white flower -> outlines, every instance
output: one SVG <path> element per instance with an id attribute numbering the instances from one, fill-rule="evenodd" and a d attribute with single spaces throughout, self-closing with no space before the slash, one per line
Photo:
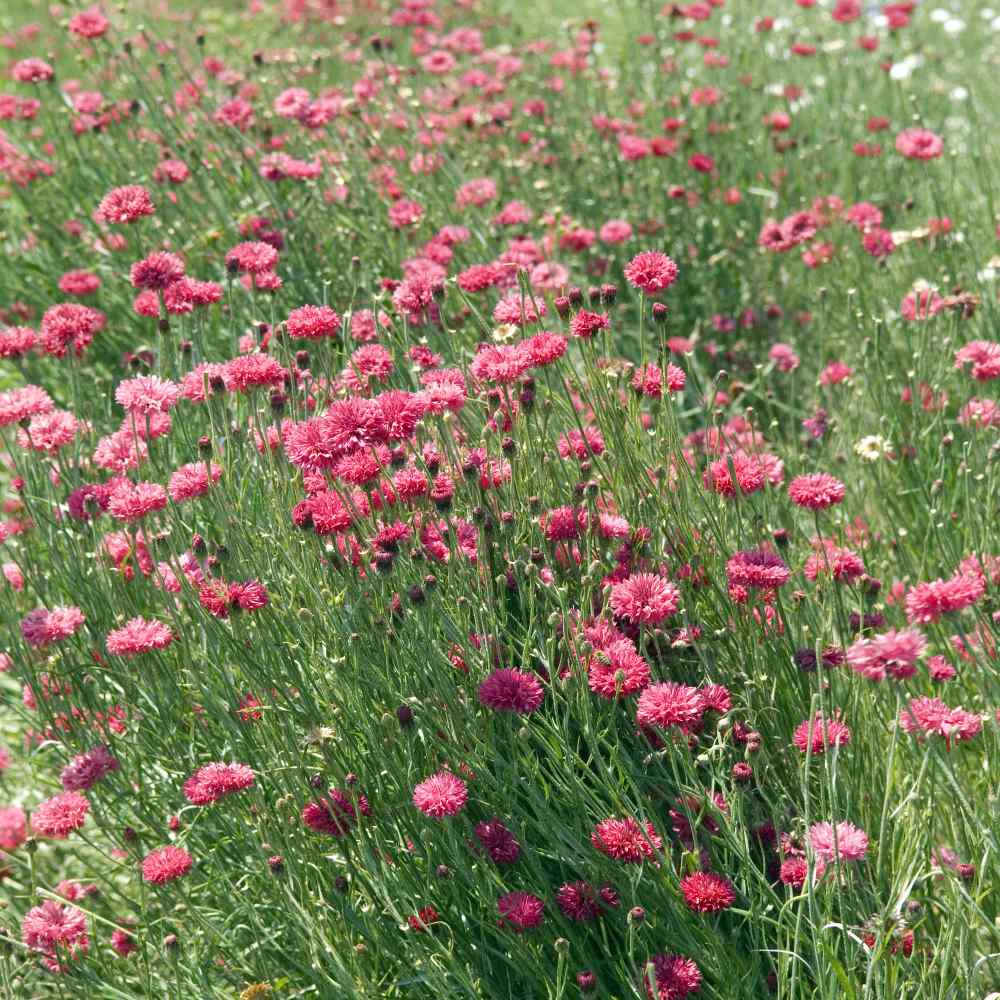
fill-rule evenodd
<path id="1" fill-rule="evenodd" d="M 857 442 L 854 447 L 855 453 L 863 460 L 867 462 L 875 462 L 889 454 L 890 450 L 889 443 L 882 437 L 878 435 L 868 435 Z"/>

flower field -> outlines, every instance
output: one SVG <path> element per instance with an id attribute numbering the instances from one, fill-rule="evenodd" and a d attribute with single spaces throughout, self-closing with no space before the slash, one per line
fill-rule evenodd
<path id="1" fill-rule="evenodd" d="M 328 1000 L 572 1000 L 998 1000 L 1000 996 L 1000 106 L 1000 13 L 968 0 L 694 0 L 688 3 L 480 0 L 152 0 L 99 8 L 15 0 L 0 12 L 0 996 L 17 1000 Z"/>

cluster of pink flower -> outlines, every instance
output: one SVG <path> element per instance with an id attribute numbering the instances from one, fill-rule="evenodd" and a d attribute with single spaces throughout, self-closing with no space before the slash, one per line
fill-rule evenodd
<path id="1" fill-rule="evenodd" d="M 877 959 L 913 953 L 913 931 L 878 951 L 857 902 L 928 881 L 916 867 L 898 874 L 884 815 L 900 771 L 913 768 L 915 798 L 932 769 L 981 784 L 998 642 L 1000 559 L 959 532 L 959 502 L 972 512 L 972 469 L 995 458 L 1000 342 L 962 334 L 934 369 L 920 356 L 904 379 L 871 377 L 871 364 L 895 365 L 900 330 L 930 349 L 946 310 L 961 324 L 975 316 L 977 295 L 894 281 L 913 240 L 928 254 L 961 242 L 946 216 L 904 232 L 893 196 L 818 187 L 784 155 L 807 141 L 799 114 L 815 97 L 793 81 L 768 89 L 732 72 L 720 0 L 665 5 L 661 32 L 640 38 L 669 82 L 687 51 L 711 75 L 652 102 L 596 68 L 603 48 L 590 21 L 561 49 L 550 41 L 491 45 L 493 19 L 429 0 L 343 5 L 284 0 L 284 21 L 331 20 L 342 83 L 322 88 L 296 54 L 294 87 L 204 56 L 177 91 L 121 102 L 62 80 L 51 56 L 14 59 L 0 118 L 24 143 L 0 135 L 0 178 L 16 197 L 66 197 L 67 145 L 129 139 L 158 152 L 145 174 L 86 170 L 88 204 L 69 204 L 46 300 L 0 304 L 0 433 L 10 488 L 0 529 L 13 637 L 0 669 L 20 681 L 28 750 L 59 756 L 57 794 L 27 792 L 0 810 L 0 852 L 20 865 L 38 839 L 109 842 L 115 889 L 143 901 L 142 924 L 109 911 L 95 919 L 75 882 L 18 911 L 22 943 L 55 975 L 100 960 L 90 938 L 106 925 L 115 955 L 126 957 L 184 906 L 233 906 L 228 850 L 256 856 L 276 920 L 316 922 L 343 896 L 352 902 L 344 933 L 384 942 L 386 913 L 408 937 L 375 988 L 412 962 L 443 992 L 459 982 L 441 963 L 519 996 L 540 989 L 540 941 L 573 958 L 580 992 L 630 989 L 653 1000 L 764 993 L 763 965 L 817 916 L 798 897 L 820 893 Z M 898 306 L 860 348 L 826 312 L 818 334 L 804 286 L 846 263 Z M 886 159 L 920 192 L 946 147 L 937 133 L 872 116 L 852 153 L 877 163 L 879 133 L 896 134 Z M 862 21 L 850 59 L 870 61 L 882 38 L 904 39 L 917 5 L 883 3 L 876 22 L 858 0 L 795 0 L 803 14 L 818 6 L 841 32 Z M 774 161 L 767 221 L 727 179 L 747 121 Z M 901 414 L 891 437 L 846 438 L 864 390 L 879 395 L 886 383 Z M 580 208 L 572 158 L 616 177 L 623 204 Z M 66 27 L 81 56 L 100 52 L 112 21 L 97 7 L 73 13 Z M 719 962 L 728 935 L 757 935 L 738 988 Z M 966 880 L 976 872 L 941 845 L 926 862 Z M 889 774 L 875 796 L 842 783 L 882 779 L 868 770 L 889 745 Z M 762 16 L 751 35 L 772 54 L 784 22 Z M 609 113 L 570 114 L 569 89 L 608 104 Z M 924 441 L 948 424 L 932 474 Z M 802 34 L 787 54 L 808 61 L 820 48 Z M 320 995 L 334 983 L 313 969 L 302 990 Z M 26 231 L 16 257 L 33 255 L 44 234 Z M 71 112 L 55 125 L 40 115 L 58 98 Z M 908 548 L 906 515 L 918 522 L 924 549 Z M 444 923 L 453 943 L 424 961 Z M 0 746 L 0 772 L 20 765 Z M 654 193 L 655 170 L 676 181 Z M 331 275 L 323 254 L 346 261 Z"/>

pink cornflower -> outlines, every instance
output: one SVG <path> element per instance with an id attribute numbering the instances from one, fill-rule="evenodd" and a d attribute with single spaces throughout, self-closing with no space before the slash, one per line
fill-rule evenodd
<path id="1" fill-rule="evenodd" d="M 657 624 L 676 612 L 680 606 L 680 591 L 673 583 L 656 574 L 648 573 L 638 573 L 611 587 L 610 605 L 614 614 L 620 618 L 636 623 Z"/>
<path id="2" fill-rule="evenodd" d="M 463 809 L 467 801 L 468 795 L 465 782 L 449 771 L 443 770 L 416 785 L 412 798 L 413 804 L 425 815 L 437 819 L 455 815 Z"/>
<path id="3" fill-rule="evenodd" d="M 425 209 L 418 203 L 401 198 L 389 207 L 388 214 L 390 225 L 398 229 L 416 225 L 424 217 Z"/>
<path id="4" fill-rule="evenodd" d="M 191 803 L 199 806 L 211 804 L 226 796 L 245 789 L 254 784 L 254 773 L 250 767 L 237 763 L 210 763 L 196 770 L 184 783 L 184 794 Z"/>
<path id="5" fill-rule="evenodd" d="M 633 231 L 632 227 L 626 220 L 612 219 L 602 225 L 598 234 L 600 240 L 605 243 L 611 245 L 621 244 L 631 238 Z"/>
<path id="6" fill-rule="evenodd" d="M 59 450 L 72 442 L 79 430 L 83 427 L 73 414 L 67 411 L 55 410 L 48 413 L 32 416 L 27 428 L 21 427 L 18 432 L 18 444 L 23 448 L 55 456 Z"/>
<path id="7" fill-rule="evenodd" d="M 971 377 L 978 381 L 988 381 L 1000 378 L 1000 343 L 980 340 L 967 343 L 955 353 L 955 369 L 962 370 L 966 365 L 971 364 Z"/>
<path id="8" fill-rule="evenodd" d="M 172 845 L 167 845 L 148 853 L 141 863 L 141 871 L 143 880 L 152 884 L 161 885 L 175 880 L 184 876 L 191 870 L 193 863 L 192 857 L 182 848 Z"/>
<path id="9" fill-rule="evenodd" d="M 0 808 L 0 850 L 9 851 L 15 850 L 23 844 L 27 837 L 27 828 L 26 817 L 22 809 L 17 806 Z"/>
<path id="10" fill-rule="evenodd" d="M 861 860 L 866 856 L 868 845 L 868 837 L 864 832 L 849 822 L 841 821 L 834 825 L 828 822 L 822 822 L 811 825 L 809 832 L 809 842 L 816 856 L 820 861 L 828 863 L 838 859 L 845 861 Z"/>
<path id="11" fill-rule="evenodd" d="M 582 308 L 572 319 L 570 323 L 570 329 L 573 336 L 583 339 L 590 339 L 599 331 L 610 327 L 610 319 L 607 313 L 596 313 Z"/>
<path id="12" fill-rule="evenodd" d="M 826 366 L 820 373 L 818 381 L 821 386 L 831 386 L 838 385 L 844 382 L 854 374 L 854 370 L 844 362 L 838 361 L 833 361 Z"/>
<path id="13" fill-rule="evenodd" d="M 132 223 L 145 216 L 152 215 L 155 210 L 148 191 L 144 187 L 137 185 L 128 185 L 111 190 L 98 205 L 97 213 L 100 218 L 109 223 Z"/>
<path id="14" fill-rule="evenodd" d="M 680 1000 L 699 990 L 702 979 L 701 973 L 694 961 L 681 955 L 658 954 L 651 957 L 641 971 L 646 995 L 650 1000 Z"/>
<path id="15" fill-rule="evenodd" d="M 68 28 L 71 33 L 86 39 L 93 39 L 101 37 L 110 29 L 110 22 L 98 8 L 94 6 L 81 11 L 71 17 L 68 24 Z"/>
<path id="16" fill-rule="evenodd" d="M 251 241 L 238 244 L 229 250 L 225 257 L 226 266 L 231 271 L 257 275 L 273 271 L 278 261 L 278 251 L 268 243 Z"/>
<path id="17" fill-rule="evenodd" d="M 713 461 L 704 472 L 703 481 L 706 488 L 724 497 L 733 498 L 740 494 L 750 494 L 762 488 L 767 480 L 767 468 L 759 456 L 749 455 L 740 451 L 732 454 L 726 458 Z M 737 478 L 734 485 L 730 471 L 730 462 Z"/>
<path id="18" fill-rule="evenodd" d="M 531 363 L 529 358 L 519 345 L 504 345 L 498 346 L 488 345 L 478 352 L 469 367 L 471 373 L 478 381 L 504 384 L 516 381 L 527 371 Z"/>
<path id="19" fill-rule="evenodd" d="M 926 649 L 927 639 L 916 630 L 890 631 L 869 639 L 860 639 L 847 650 L 846 658 L 851 669 L 872 681 L 883 681 L 888 674 L 899 681 L 915 675 L 917 662 Z"/>
<path id="20" fill-rule="evenodd" d="M 1000 407 L 994 399 L 974 399 L 969 400 L 961 409 L 957 418 L 958 423 L 962 425 L 981 428 L 1000 427 Z"/>
<path id="21" fill-rule="evenodd" d="M 584 427 L 582 432 L 574 429 L 560 436 L 557 442 L 557 449 L 561 457 L 566 458 L 573 456 L 582 461 L 586 460 L 593 455 L 601 455 L 605 450 L 606 444 L 600 430 L 596 427 L 588 425 Z"/>
<path id="22" fill-rule="evenodd" d="M 134 935 L 123 929 L 116 927 L 112 932 L 109 939 L 110 947 L 121 957 L 126 957 L 137 949 L 138 945 Z M 126 920 L 125 923 L 130 923 L 130 920 Z"/>
<path id="23" fill-rule="evenodd" d="M 231 607 L 243 611 L 255 611 L 268 606 L 270 600 L 265 586 L 257 580 L 253 579 L 241 582 L 233 582 L 228 585 L 227 590 L 228 601 Z"/>
<path id="24" fill-rule="evenodd" d="M 500 916 L 499 925 L 507 926 L 519 934 L 528 929 L 534 928 L 543 922 L 544 903 L 540 898 L 530 893 L 516 891 L 505 894 L 498 899 L 497 906 Z"/>
<path id="25" fill-rule="evenodd" d="M 135 617 L 121 627 L 108 634 L 106 644 L 109 653 L 113 655 L 132 656 L 151 651 L 166 649 L 172 642 L 174 637 L 169 627 L 162 622 Z"/>
<path id="26" fill-rule="evenodd" d="M 83 754 L 74 756 L 61 772 L 60 779 L 65 791 L 86 791 L 109 774 L 119 769 L 121 763 L 102 745 L 98 745 Z"/>
<path id="27" fill-rule="evenodd" d="M 944 308 L 944 302 L 940 295 L 932 289 L 925 288 L 908 293 L 903 299 L 900 306 L 900 312 L 903 318 L 910 322 L 926 320 L 940 313 Z"/>
<path id="28" fill-rule="evenodd" d="M 637 652 L 633 643 L 625 637 L 593 652 L 587 664 L 588 684 L 593 692 L 607 699 L 629 696 L 647 687 L 651 677 L 649 663 Z"/>
<path id="29" fill-rule="evenodd" d="M 562 913 L 569 919 L 580 922 L 589 922 L 602 916 L 608 907 L 617 907 L 620 901 L 617 894 L 609 884 L 605 884 L 599 891 L 585 881 L 579 880 L 562 885 L 556 892 L 556 902 Z"/>
<path id="30" fill-rule="evenodd" d="M 208 492 L 211 486 L 218 482 L 222 474 L 222 468 L 216 463 L 195 462 L 184 465 L 173 472 L 168 484 L 168 491 L 174 503 L 181 503 L 201 496 Z"/>
<path id="31" fill-rule="evenodd" d="M 175 383 L 154 375 L 141 376 L 123 381 L 116 388 L 115 399 L 127 411 L 134 414 L 148 414 L 156 412 L 166 412 L 174 406 L 180 397 L 181 387 Z"/>
<path id="32" fill-rule="evenodd" d="M 548 331 L 542 331 L 521 342 L 520 349 L 530 367 L 542 367 L 553 363 L 564 355 L 568 344 L 567 338 L 559 334 Z"/>
<path id="33" fill-rule="evenodd" d="M 127 521 L 138 520 L 147 514 L 165 508 L 167 501 L 167 493 L 163 486 L 157 483 L 141 482 L 134 484 L 126 480 L 122 480 L 111 493 L 108 502 L 108 511 L 116 520 Z"/>
<path id="34" fill-rule="evenodd" d="M 478 695 L 480 703 L 489 708 L 499 711 L 507 711 L 519 714 L 528 714 L 538 710 L 545 694 L 535 674 L 512 669 L 496 669 L 480 684 Z"/>
<path id="35" fill-rule="evenodd" d="M 230 360 L 223 366 L 222 377 L 226 390 L 245 393 L 254 389 L 271 387 L 282 388 L 287 373 L 277 360 L 266 354 L 248 354 Z"/>
<path id="36" fill-rule="evenodd" d="M 813 756 L 823 754 L 827 747 L 845 746 L 850 742 L 851 736 L 849 728 L 837 717 L 827 719 L 820 713 L 816 713 L 813 719 L 804 721 L 796 728 L 793 737 L 793 743 L 802 753 L 811 752 Z"/>
<path id="37" fill-rule="evenodd" d="M 840 503 L 845 495 L 845 484 L 828 473 L 816 473 L 796 477 L 788 485 L 788 496 L 796 505 L 814 510 L 821 510 Z"/>
<path id="38" fill-rule="evenodd" d="M 43 649 L 52 643 L 69 637 L 76 633 L 86 620 L 83 612 L 74 606 L 50 609 L 37 609 L 31 612 L 22 619 L 21 626 L 22 636 L 28 644 L 38 649 Z"/>
<path id="39" fill-rule="evenodd" d="M 676 281 L 678 274 L 677 264 L 668 255 L 655 251 L 647 251 L 636 255 L 624 269 L 624 274 L 629 283 L 647 294 L 655 294 L 666 289 Z"/>
<path id="40" fill-rule="evenodd" d="M 516 862 L 520 855 L 520 844 L 508 828 L 503 824 L 499 818 L 494 816 L 491 820 L 477 823 L 474 829 L 476 838 L 489 855 L 492 861 L 497 864 L 511 864 Z"/>
<path id="41" fill-rule="evenodd" d="M 42 59 L 35 57 L 30 57 L 16 62 L 11 69 L 12 78 L 19 82 L 32 83 L 43 82 L 52 79 L 54 72 L 53 67 Z"/>
<path id="42" fill-rule="evenodd" d="M 943 150 L 943 140 L 933 132 L 920 128 L 907 128 L 896 137 L 895 147 L 898 153 L 908 159 L 929 160 L 939 157 Z"/>
<path id="43" fill-rule="evenodd" d="M 655 857 L 656 852 L 662 849 L 662 841 L 649 821 L 643 825 L 631 817 L 620 818 L 611 817 L 597 824 L 591 835 L 591 843 L 600 852 L 615 860 L 636 864 Z"/>
<path id="44" fill-rule="evenodd" d="M 456 281 L 459 287 L 467 293 L 474 294 L 485 290 L 497 284 L 502 279 L 502 269 L 494 264 L 475 264 L 458 274 Z"/>
<path id="45" fill-rule="evenodd" d="M 8 327 L 0 330 L 0 359 L 10 359 L 25 356 L 35 345 L 39 336 L 34 330 L 28 327 Z"/>
<path id="46" fill-rule="evenodd" d="M 815 580 L 828 572 L 835 581 L 853 582 L 865 573 L 865 567 L 862 558 L 849 549 L 838 546 L 829 538 L 813 539 L 813 547 L 818 550 L 809 556 L 802 570 L 807 579 Z"/>
<path id="47" fill-rule="evenodd" d="M 21 925 L 22 942 L 31 950 L 42 954 L 46 968 L 52 973 L 62 973 L 68 971 L 64 959 L 75 960 L 89 951 L 86 915 L 78 908 L 65 905 L 54 900 L 47 900 L 26 912 Z"/>
<path id="48" fill-rule="evenodd" d="M 133 288 L 144 290 L 161 291 L 178 281 L 184 276 L 185 268 L 183 260 L 176 254 L 164 251 L 156 251 L 131 266 L 130 278 Z"/>
<path id="49" fill-rule="evenodd" d="M 980 575 L 959 573 L 947 580 L 940 579 L 930 582 L 920 583 L 911 588 L 906 595 L 905 602 L 907 621 L 911 624 L 926 624 L 936 622 L 945 614 L 958 611 L 975 604 L 985 595 L 985 581 Z"/>
<path id="50" fill-rule="evenodd" d="M 347 835 L 356 824 L 358 815 L 369 816 L 371 811 L 367 798 L 360 794 L 353 797 L 344 790 L 331 787 L 322 799 L 309 802 L 302 808 L 301 815 L 303 823 L 316 832 L 339 838 Z"/>
<path id="51" fill-rule="evenodd" d="M 957 742 L 970 740 L 982 730 L 982 719 L 978 715 L 966 711 L 960 707 L 952 708 L 939 699 L 927 697 L 918 697 L 910 700 L 907 706 L 899 712 L 899 723 L 903 729 L 921 740 L 929 736 L 941 736 L 949 748 L 953 740 Z"/>
<path id="52" fill-rule="evenodd" d="M 306 305 L 295 309 L 290 313 L 286 323 L 287 332 L 290 337 L 315 340 L 335 336 L 341 328 L 341 318 L 332 308 L 325 306 Z"/>
<path id="53" fill-rule="evenodd" d="M 86 797 L 76 791 L 68 791 L 56 795 L 40 803 L 31 815 L 31 829 L 37 835 L 54 839 L 66 839 L 69 834 L 83 827 L 91 805 Z"/>
<path id="54" fill-rule="evenodd" d="M 84 296 L 94 294 L 101 286 L 101 280 L 96 274 L 82 269 L 74 269 L 63 274 L 58 283 L 59 290 L 68 295 Z"/>
<path id="55" fill-rule="evenodd" d="M 637 723 L 644 728 L 665 728 L 676 726 L 686 731 L 696 727 L 701 720 L 705 708 L 702 696 L 697 688 L 672 682 L 664 682 L 651 685 L 643 690 L 639 697 L 636 716 Z"/>
<path id="56" fill-rule="evenodd" d="M 37 415 L 52 412 L 55 408 L 52 399 L 44 389 L 33 384 L 0 393 L 0 428 L 19 423 Z"/>
<path id="57" fill-rule="evenodd" d="M 727 562 L 726 567 L 727 577 L 730 585 L 767 590 L 773 590 L 786 584 L 790 577 L 790 570 L 780 557 L 769 551 L 762 549 L 736 552 Z"/>
<path id="58" fill-rule="evenodd" d="M 688 908 L 695 912 L 716 912 L 726 909 L 734 903 L 736 896 L 731 882 L 724 877 L 715 873 L 702 871 L 689 874 L 680 880 L 680 891 Z"/>

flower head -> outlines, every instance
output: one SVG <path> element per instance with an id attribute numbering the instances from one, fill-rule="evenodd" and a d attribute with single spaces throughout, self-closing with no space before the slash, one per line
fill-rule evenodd
<path id="1" fill-rule="evenodd" d="M 226 796 L 245 789 L 254 784 L 254 773 L 250 767 L 237 763 L 210 763 L 196 770 L 187 780 L 184 785 L 184 793 L 188 800 L 196 805 L 207 805 L 213 803 Z"/>
<path id="2" fill-rule="evenodd" d="M 868 847 L 868 837 L 863 831 L 846 820 L 833 824 L 826 822 L 820 822 L 811 826 L 809 832 L 809 842 L 817 858 L 824 862 L 831 862 L 838 858 L 845 861 L 860 860 L 865 857 Z"/>
<path id="3" fill-rule="evenodd" d="M 480 685 L 478 694 L 480 703 L 487 707 L 495 710 L 526 714 L 536 711 L 541 705 L 544 695 L 543 688 L 534 674 L 511 669 L 496 669 Z"/>
<path id="4" fill-rule="evenodd" d="M 680 955 L 658 954 L 651 957 L 642 971 L 643 981 L 647 997 L 651 1000 L 679 1000 L 699 990 L 702 977 L 697 965 L 690 959 Z"/>
<path id="5" fill-rule="evenodd" d="M 623 271 L 629 283 L 647 294 L 655 294 L 664 290 L 676 281 L 678 274 L 677 264 L 668 255 L 655 251 L 647 251 L 635 255 Z"/>
<path id="6" fill-rule="evenodd" d="M 631 817 L 611 817 L 597 824 L 591 835 L 591 843 L 598 850 L 612 859 L 635 864 L 655 857 L 657 851 L 662 850 L 662 841 L 649 821 L 643 825 Z"/>
<path id="7" fill-rule="evenodd" d="M 509 927 L 517 933 L 536 927 L 543 922 L 544 903 L 540 898 L 530 893 L 516 891 L 505 894 L 497 900 L 497 908 L 500 915 L 500 925 Z"/>
<path id="8" fill-rule="evenodd" d="M 416 785 L 413 792 L 412 800 L 414 805 L 427 816 L 437 819 L 455 815 L 464 808 L 468 795 L 465 782 L 449 771 L 443 770 Z"/>
<path id="9" fill-rule="evenodd" d="M 183 849 L 173 845 L 168 845 L 152 851 L 144 858 L 141 864 L 141 871 L 143 880 L 150 883 L 160 885 L 177 879 L 184 876 L 191 870 L 193 863 L 192 857 Z"/>
<path id="10" fill-rule="evenodd" d="M 98 205 L 97 213 L 100 218 L 109 223 L 132 223 L 145 216 L 152 215 L 155 210 L 148 191 L 144 187 L 137 185 L 128 185 L 111 190 Z"/>
<path id="11" fill-rule="evenodd" d="M 610 599 L 611 607 L 616 616 L 637 623 L 657 624 L 676 612 L 680 606 L 680 592 L 676 585 L 656 574 L 648 573 L 638 573 L 613 586 Z"/>
<path id="12" fill-rule="evenodd" d="M 828 473 L 816 473 L 796 477 L 788 485 L 788 496 L 796 505 L 814 510 L 824 509 L 841 502 L 845 495 L 845 484 Z"/>
<path id="13" fill-rule="evenodd" d="M 732 905 L 736 897 L 732 884 L 723 876 L 710 872 L 693 872 L 680 880 L 680 891 L 688 908 L 695 912 L 716 912 L 727 908 Z"/>
<path id="14" fill-rule="evenodd" d="M 69 834 L 83 827 L 91 805 L 86 797 L 76 791 L 67 791 L 59 794 L 41 803 L 33 812 L 31 818 L 31 829 L 37 835 L 54 839 L 65 839 Z"/>

